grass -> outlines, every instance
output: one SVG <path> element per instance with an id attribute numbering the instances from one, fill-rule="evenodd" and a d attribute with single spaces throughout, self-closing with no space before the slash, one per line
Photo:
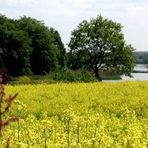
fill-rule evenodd
<path id="1" fill-rule="evenodd" d="M 46 75 L 36 75 L 22 76 L 13 78 L 9 83 L 10 84 L 14 84 L 12 85 L 19 84 L 37 84 L 44 83 L 51 84 L 61 82 L 67 83 L 72 82 L 96 82 L 98 81 L 95 77 L 93 73 L 88 71 L 79 71 L 65 70 L 61 70 L 63 71 L 52 72 Z M 101 78 L 104 80 L 120 80 L 121 78 L 119 74 L 106 72 L 101 72 Z"/>

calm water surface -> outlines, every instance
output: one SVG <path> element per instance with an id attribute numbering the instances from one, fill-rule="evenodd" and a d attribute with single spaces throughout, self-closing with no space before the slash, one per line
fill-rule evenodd
<path id="1" fill-rule="evenodd" d="M 132 78 L 126 76 L 122 76 L 122 80 L 148 80 L 148 73 L 140 73 L 141 70 L 143 72 L 148 72 L 148 65 L 146 64 L 137 64 L 134 69 L 135 70 L 139 71 L 138 73 L 132 73 L 133 78 L 132 76 Z"/>
<path id="2" fill-rule="evenodd" d="M 148 80 L 148 73 L 142 73 L 143 72 L 148 72 L 148 64 L 137 64 L 134 69 L 134 70 L 139 71 L 138 73 L 132 73 L 132 76 L 134 77 L 131 78 L 127 76 L 123 75 L 122 78 L 122 80 L 104 80 L 104 82 L 115 82 L 128 80 L 132 81 L 133 80 L 143 80 L 141 81 L 145 80 Z M 141 74 L 140 72 L 141 71 Z"/>
<path id="3" fill-rule="evenodd" d="M 133 78 L 132 76 L 132 78 L 126 76 L 122 76 L 122 80 L 148 80 L 148 73 L 140 73 L 140 71 L 144 72 L 148 72 L 148 65 L 146 64 L 137 64 L 134 69 L 135 70 L 139 71 L 139 73 L 132 73 Z"/>

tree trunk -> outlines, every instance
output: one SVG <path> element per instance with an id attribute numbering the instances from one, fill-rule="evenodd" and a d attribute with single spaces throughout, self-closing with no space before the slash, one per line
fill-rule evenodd
<path id="1" fill-rule="evenodd" d="M 95 77 L 99 80 L 97 81 L 102 81 L 101 76 L 100 78 L 99 70 L 97 69 L 93 72 L 95 73 Z"/>

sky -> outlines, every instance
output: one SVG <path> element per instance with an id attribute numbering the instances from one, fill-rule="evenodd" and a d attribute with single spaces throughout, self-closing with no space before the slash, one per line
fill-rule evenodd
<path id="1" fill-rule="evenodd" d="M 120 23 L 124 26 L 123 31 L 125 35 L 125 39 L 127 43 L 132 45 L 137 51 L 148 51 L 148 0 L 0 0 L 0 13 L 7 16 L 7 17 L 17 19 L 23 15 L 28 16 L 35 18 L 44 22 L 46 26 L 56 28 L 54 29 L 58 30 L 65 45 L 70 41 L 70 37 L 72 30 L 76 28 L 83 20 L 88 20 L 92 18 L 96 18 L 97 15 L 101 15 L 105 18 L 108 18 Z"/>

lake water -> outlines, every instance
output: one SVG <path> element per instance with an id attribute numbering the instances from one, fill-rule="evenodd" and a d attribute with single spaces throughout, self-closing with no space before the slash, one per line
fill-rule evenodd
<path id="1" fill-rule="evenodd" d="M 141 81 L 146 80 L 148 80 L 148 73 L 142 73 L 143 72 L 148 72 L 148 64 L 137 64 L 134 69 L 136 71 L 140 71 L 137 73 L 132 73 L 132 76 L 134 77 L 131 78 L 127 76 L 123 76 L 125 75 L 121 76 L 122 80 L 104 80 L 104 82 L 114 82 L 123 81 L 130 80 L 128 81 L 139 80 L 143 80 Z M 141 71 L 141 74 L 140 72 Z"/>
<path id="2" fill-rule="evenodd" d="M 126 76 L 122 76 L 122 80 L 148 80 L 148 73 L 142 73 L 143 72 L 148 72 L 148 64 L 137 64 L 134 69 L 136 71 L 140 71 L 137 73 L 132 73 L 133 78 L 132 76 L 132 78 Z M 140 72 L 141 71 L 141 74 Z"/>

